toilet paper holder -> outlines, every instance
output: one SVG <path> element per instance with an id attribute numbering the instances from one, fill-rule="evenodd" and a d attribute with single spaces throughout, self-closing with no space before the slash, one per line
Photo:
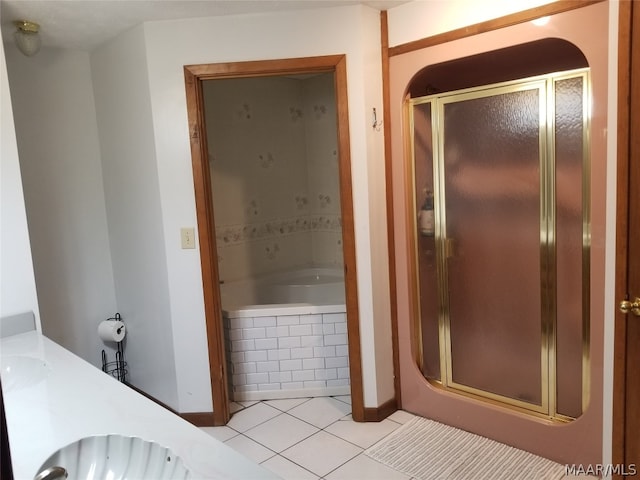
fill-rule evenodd
<path id="1" fill-rule="evenodd" d="M 102 352 L 102 371 L 109 374 L 122 383 L 126 383 L 126 379 L 128 372 L 124 352 L 124 340 L 117 342 L 117 350 L 115 356 L 115 361 L 108 361 L 107 354 L 103 348 Z M 108 318 L 107 321 L 115 321 L 122 322 L 121 314 L 117 313 L 112 318 Z"/>

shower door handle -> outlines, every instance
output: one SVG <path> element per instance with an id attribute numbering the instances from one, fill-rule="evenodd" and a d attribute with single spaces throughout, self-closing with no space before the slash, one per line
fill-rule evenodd
<path id="1" fill-rule="evenodd" d="M 619 309 L 622 313 L 626 314 L 631 313 L 636 316 L 640 317 L 640 298 L 636 297 L 633 302 L 628 300 L 624 300 L 620 302 Z"/>

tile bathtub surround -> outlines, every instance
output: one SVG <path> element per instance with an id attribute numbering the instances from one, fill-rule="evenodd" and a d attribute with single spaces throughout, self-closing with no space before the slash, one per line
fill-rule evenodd
<path id="1" fill-rule="evenodd" d="M 215 215 L 220 277 L 227 282 L 311 264 L 342 264 L 340 201 L 334 85 L 332 74 L 322 74 L 309 78 L 268 77 L 222 80 L 204 83 L 204 95 L 211 176 Z"/>
<path id="2" fill-rule="evenodd" d="M 269 398 L 267 393 L 263 396 L 256 392 L 280 391 L 285 390 L 324 389 L 349 386 L 349 363 L 347 337 L 346 312 L 322 314 L 270 316 L 235 318 L 225 318 L 225 334 L 232 390 L 237 398 L 249 395 L 255 399 Z"/>

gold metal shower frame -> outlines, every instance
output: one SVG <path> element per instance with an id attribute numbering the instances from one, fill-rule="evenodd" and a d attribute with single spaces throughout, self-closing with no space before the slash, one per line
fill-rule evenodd
<path id="1" fill-rule="evenodd" d="M 438 297 L 438 320 L 440 367 L 440 380 L 427 379 L 430 383 L 449 391 L 530 414 L 561 422 L 567 422 L 575 419 L 557 411 L 556 398 L 556 333 L 557 329 L 556 302 L 556 253 L 555 102 L 555 86 L 558 81 L 582 77 L 583 130 L 582 159 L 582 379 L 582 413 L 586 410 L 589 400 L 590 357 L 590 241 L 591 237 L 590 216 L 590 93 L 591 87 L 588 67 L 574 70 L 554 73 L 415 98 L 406 98 L 404 110 L 407 128 L 405 135 L 408 173 L 407 183 L 408 204 L 414 213 L 408 227 L 414 230 L 408 237 L 413 266 L 412 290 L 415 334 L 413 341 L 416 362 L 421 366 L 423 355 L 421 316 L 419 296 L 418 238 L 415 161 L 414 106 L 431 103 L 432 144 L 433 148 L 433 178 Z M 540 91 L 539 155 L 540 169 L 540 216 L 541 348 L 541 404 L 538 405 L 454 382 L 451 358 L 451 342 L 447 272 L 447 251 L 450 247 L 447 237 L 444 183 L 444 152 L 442 122 L 445 104 L 532 89 Z"/>

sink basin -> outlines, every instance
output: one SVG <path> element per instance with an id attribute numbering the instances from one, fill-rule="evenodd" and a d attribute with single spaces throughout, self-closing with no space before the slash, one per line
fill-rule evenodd
<path id="1" fill-rule="evenodd" d="M 131 437 L 114 434 L 87 437 L 79 440 L 58 450 L 47 459 L 38 470 L 38 473 L 53 466 L 61 466 L 67 471 L 69 479 L 95 480 L 158 479 L 176 480 L 181 479 L 192 479 L 191 474 L 184 464 L 181 458 L 176 455 L 168 448 L 157 443 L 144 440 L 138 437 Z"/>
<path id="2" fill-rule="evenodd" d="M 51 370 L 50 366 L 43 360 L 33 357 L 16 355 L 3 358 L 0 364 L 0 373 L 3 387 L 8 391 L 16 390 L 32 386 L 42 381 L 50 374 Z"/>

